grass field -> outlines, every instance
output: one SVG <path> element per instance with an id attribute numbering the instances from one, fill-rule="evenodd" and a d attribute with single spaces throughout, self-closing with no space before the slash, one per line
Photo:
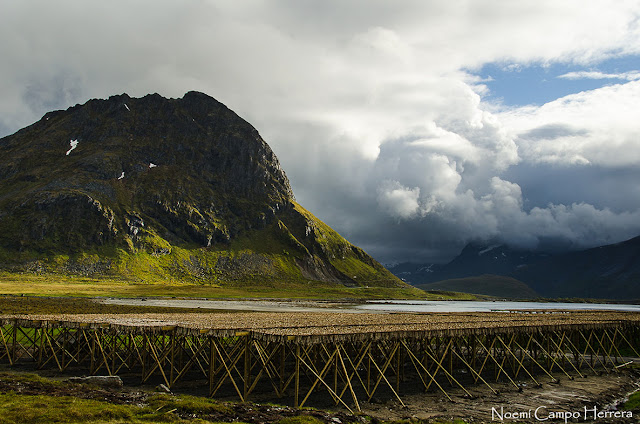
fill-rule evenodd
<path id="1" fill-rule="evenodd" d="M 220 417 L 233 417 L 235 405 L 218 402 L 211 399 L 186 395 L 176 396 L 167 394 L 138 392 L 119 392 L 99 388 L 94 386 L 72 384 L 46 378 L 33 374 L 19 374 L 5 371 L 0 373 L 0 424 L 79 423 L 205 423 L 220 422 Z M 311 416 L 300 418 L 299 423 L 312 424 L 321 422 Z M 285 424 L 285 420 L 274 420 L 273 422 Z"/>
<path id="2" fill-rule="evenodd" d="M 416 299 L 439 300 L 474 300 L 475 296 L 461 293 L 449 292 L 440 292 L 428 293 L 415 288 L 399 288 L 371 287 L 349 288 L 336 284 L 319 282 L 271 284 L 256 286 L 246 284 L 242 285 L 217 286 L 182 283 L 140 283 L 107 278 L 95 278 L 54 274 L 16 273 L 2 272 L 0 276 L 0 295 L 97 297 L 147 297 L 158 296 L 208 298 L 282 298 L 305 299 Z"/>
<path id="3" fill-rule="evenodd" d="M 306 408 L 298 409 L 278 405 L 222 402 L 207 398 L 187 395 L 177 395 L 137 390 L 106 389 L 85 384 L 75 384 L 30 373 L 1 370 L 0 375 L 0 424 L 122 424 L 126 423 L 139 424 L 169 423 L 184 424 L 204 424 L 228 422 L 240 423 L 289 424 L 363 424 L 376 423 L 383 424 L 420 423 L 420 421 L 380 421 L 364 415 L 355 416 L 339 412 L 330 412 Z M 432 424 L 466 424 L 462 421 L 449 422 L 432 420 Z"/>
<path id="4" fill-rule="evenodd" d="M 640 411 L 640 391 L 638 391 L 629 396 L 629 398 L 625 404 L 623 405 L 623 409 L 627 410 Z"/>

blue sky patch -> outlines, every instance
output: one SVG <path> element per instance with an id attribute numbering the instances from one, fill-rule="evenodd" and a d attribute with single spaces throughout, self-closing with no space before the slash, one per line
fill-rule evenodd
<path id="1" fill-rule="evenodd" d="M 640 55 L 635 55 L 609 59 L 592 66 L 585 66 L 568 63 L 556 63 L 544 66 L 537 64 L 521 65 L 516 63 L 502 62 L 495 62 L 486 64 L 479 70 L 471 73 L 483 79 L 485 84 L 489 89 L 489 93 L 484 95 L 483 101 L 496 102 L 508 106 L 541 105 L 567 95 L 595 89 L 608 85 L 623 83 L 635 79 L 640 79 Z"/>

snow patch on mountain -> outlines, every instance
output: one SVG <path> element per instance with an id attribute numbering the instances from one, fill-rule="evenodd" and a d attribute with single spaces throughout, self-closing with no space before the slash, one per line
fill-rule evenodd
<path id="1" fill-rule="evenodd" d="M 78 145 L 78 141 L 77 139 L 75 140 L 70 140 L 70 148 L 66 153 L 67 157 Z"/>

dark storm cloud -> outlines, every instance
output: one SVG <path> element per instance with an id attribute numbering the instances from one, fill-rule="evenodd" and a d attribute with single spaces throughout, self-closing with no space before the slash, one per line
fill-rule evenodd
<path id="1" fill-rule="evenodd" d="M 573 166 L 546 164 L 537 164 L 523 163 L 508 170 L 505 174 L 505 178 L 516 183 L 525 188 L 524 195 L 525 199 L 524 205 L 527 210 L 536 207 L 546 207 L 549 203 L 558 204 L 563 203 L 567 204 L 585 202 L 601 209 L 609 207 L 615 212 L 632 211 L 640 208 L 640 185 L 636 182 L 640 181 L 640 168 L 634 167 L 611 168 L 599 166 Z"/>

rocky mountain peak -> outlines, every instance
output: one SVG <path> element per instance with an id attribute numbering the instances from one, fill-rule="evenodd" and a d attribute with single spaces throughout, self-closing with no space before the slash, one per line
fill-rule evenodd
<path id="1" fill-rule="evenodd" d="M 171 239 L 208 245 L 217 239 L 225 240 L 267 218 L 294 198 L 289 183 L 274 153 L 252 126 L 215 99 L 202 93 L 190 92 L 180 99 L 166 99 L 157 94 L 136 98 L 123 94 L 104 100 L 92 100 L 64 111 L 49 112 L 38 122 L 0 141 L 0 176 L 5 187 L 0 192 L 0 206 L 11 209 L 16 207 L 16 201 L 28 208 L 31 202 L 38 204 L 36 211 L 54 212 L 55 206 L 77 199 L 79 205 L 90 203 L 109 215 L 109 234 L 96 235 L 97 239 L 108 239 L 127 232 L 126 216 L 137 216 L 160 220 L 161 231 Z M 52 227 L 54 220 L 41 218 L 37 220 L 38 236 L 34 237 L 25 234 L 20 238 L 27 244 L 46 238 L 48 233 L 66 233 L 64 228 L 56 229 Z M 112 216 L 121 216 L 121 222 L 113 221 Z M 20 192 L 10 189 L 21 185 Z M 167 214 L 174 217 L 167 222 Z M 233 221 L 234 225 L 220 224 Z"/>
<path id="2" fill-rule="evenodd" d="M 95 99 L 62 111 L 49 112 L 36 123 L 0 140 L 0 267 L 11 261 L 19 270 L 37 263 L 37 268 L 90 273 L 109 272 L 127 276 L 142 274 L 164 279 L 173 278 L 211 282 L 225 280 L 295 282 L 317 280 L 352 286 L 405 286 L 364 252 L 351 244 L 296 203 L 289 182 L 274 153 L 254 127 L 212 97 L 198 92 L 190 92 L 178 99 L 168 99 L 154 93 L 137 99 L 123 93 L 104 100 Z"/>

